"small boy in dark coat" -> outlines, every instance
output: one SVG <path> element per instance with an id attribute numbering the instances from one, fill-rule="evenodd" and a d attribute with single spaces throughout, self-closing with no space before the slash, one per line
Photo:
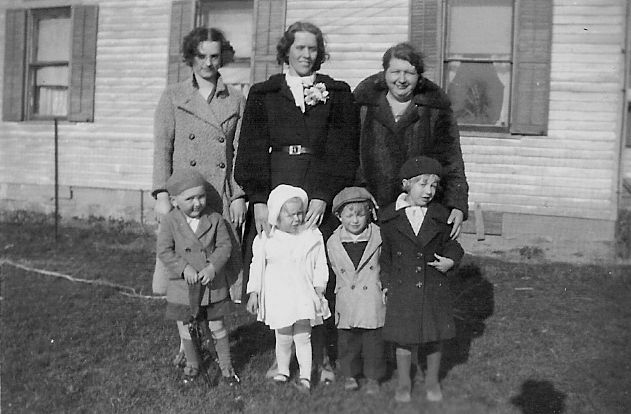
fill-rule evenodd
<path id="1" fill-rule="evenodd" d="M 383 333 L 384 339 L 395 343 L 398 381 L 394 400 L 400 402 L 410 402 L 411 380 L 410 376 L 412 353 L 421 344 L 427 351 L 427 370 L 425 378 L 426 396 L 429 401 L 439 401 L 443 399 L 438 377 L 441 357 L 442 342 L 455 336 L 452 300 L 446 273 L 457 265 L 464 253 L 458 242 L 450 239 L 451 226 L 446 224 L 449 210 L 433 200 L 440 179 L 442 168 L 438 161 L 424 156 L 417 156 L 405 162 L 399 171 L 404 192 L 400 194 L 396 201 L 381 211 L 380 218 L 382 240 L 381 269 L 382 284 L 387 293 L 386 319 Z"/>
<path id="2" fill-rule="evenodd" d="M 190 382 L 199 374 L 200 358 L 192 342 L 190 334 L 185 324 L 190 321 L 192 317 L 198 320 L 207 320 L 211 332 L 224 381 L 231 385 L 240 383 L 232 368 L 228 334 L 223 321 L 224 317 L 231 309 L 228 293 L 228 284 L 223 270 L 231 255 L 232 245 L 229 231 L 222 216 L 218 213 L 210 210 L 206 204 L 206 188 L 208 184 L 196 170 L 189 168 L 176 170 L 165 185 L 175 207 L 166 215 L 161 224 L 157 242 L 158 256 L 170 272 L 170 279 L 168 284 L 166 318 L 177 321 L 178 329 L 185 353 L 187 364 L 184 370 L 185 382 Z"/>

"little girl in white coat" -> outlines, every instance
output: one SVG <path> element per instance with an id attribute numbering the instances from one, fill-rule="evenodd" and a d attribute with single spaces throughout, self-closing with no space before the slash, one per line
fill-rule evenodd
<path id="1" fill-rule="evenodd" d="M 326 260 L 325 247 L 321 232 L 316 228 L 304 228 L 304 218 L 308 200 L 306 192 L 300 188 L 282 184 L 271 191 L 268 201 L 268 220 L 272 228 L 269 235 L 263 234 L 255 239 L 253 245 L 253 258 L 250 267 L 250 276 L 246 291 L 250 295 L 247 306 L 249 312 L 257 315 L 258 319 L 275 330 L 276 344 L 275 348 L 278 372 L 272 379 L 279 383 L 288 383 L 290 374 L 289 369 L 292 352 L 292 344 L 295 344 L 297 358 L 299 366 L 299 378 L 296 385 L 302 390 L 309 392 L 312 363 L 311 327 L 317 325 L 331 315 L 324 294 L 328 279 L 328 269 Z"/>

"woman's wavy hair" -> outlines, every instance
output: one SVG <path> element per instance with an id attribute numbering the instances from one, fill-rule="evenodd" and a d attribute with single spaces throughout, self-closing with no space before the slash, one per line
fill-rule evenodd
<path id="1" fill-rule="evenodd" d="M 182 49 L 181 49 L 184 62 L 189 66 L 193 67 L 193 59 L 198 53 L 199 44 L 205 41 L 220 42 L 221 46 L 221 54 L 220 65 L 222 66 L 233 61 L 235 51 L 225 37 L 224 33 L 220 30 L 215 28 L 197 27 L 192 30 L 183 38 Z"/>
<path id="2" fill-rule="evenodd" d="M 295 32 L 308 32 L 313 34 L 316 36 L 317 46 L 317 55 L 313 67 L 313 72 L 318 71 L 321 67 L 322 63 L 327 60 L 329 56 L 326 52 L 325 47 L 324 37 L 321 30 L 315 25 L 309 22 L 298 21 L 289 26 L 279 41 L 276 47 L 277 51 L 277 62 L 282 65 L 283 63 L 288 64 L 288 56 L 289 50 L 295 39 Z"/>
<path id="3" fill-rule="evenodd" d="M 403 42 L 389 48 L 384 54 L 382 60 L 382 65 L 384 70 L 388 69 L 392 58 L 408 61 L 413 66 L 414 66 L 419 76 L 424 73 L 424 65 L 422 53 L 416 51 L 416 49 L 410 44 L 406 42 Z"/>

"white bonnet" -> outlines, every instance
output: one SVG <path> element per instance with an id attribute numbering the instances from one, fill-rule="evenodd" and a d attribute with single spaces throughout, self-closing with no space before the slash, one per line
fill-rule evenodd
<path id="1" fill-rule="evenodd" d="M 268 221 L 272 226 L 276 226 L 280 211 L 285 202 L 295 197 L 300 198 L 306 210 L 308 203 L 308 197 L 306 192 L 301 188 L 292 186 L 285 184 L 280 184 L 270 192 L 267 204 L 268 208 Z"/>

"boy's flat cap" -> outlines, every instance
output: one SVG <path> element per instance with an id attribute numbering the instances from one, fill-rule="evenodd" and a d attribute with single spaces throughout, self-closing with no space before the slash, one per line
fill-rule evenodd
<path id="1" fill-rule="evenodd" d="M 206 186 L 206 182 L 200 173 L 196 169 L 191 168 L 182 169 L 176 170 L 166 182 L 166 188 L 170 196 L 176 196 L 188 189 L 200 186 Z"/>
<path id="2" fill-rule="evenodd" d="M 366 189 L 362 187 L 346 187 L 337 194 L 334 198 L 332 204 L 332 209 L 333 213 L 337 213 L 344 205 L 353 202 L 370 201 L 372 202 L 373 198 L 370 192 Z"/>
<path id="3" fill-rule="evenodd" d="M 434 174 L 438 176 L 442 176 L 442 166 L 438 161 L 432 158 L 424 156 L 416 156 L 406 161 L 402 166 L 399 174 L 401 179 L 409 179 L 413 177 L 425 174 Z"/>

